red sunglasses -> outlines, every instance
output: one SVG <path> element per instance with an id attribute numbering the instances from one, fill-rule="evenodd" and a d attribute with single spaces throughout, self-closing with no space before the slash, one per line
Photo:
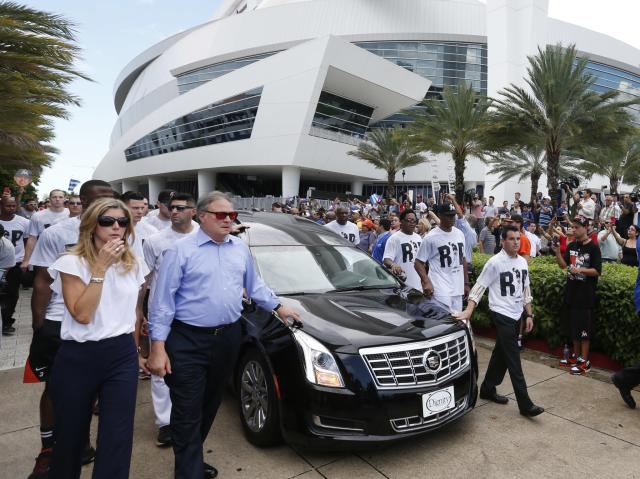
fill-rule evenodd
<path id="1" fill-rule="evenodd" d="M 233 211 L 231 212 L 217 212 L 206 210 L 204 210 L 208 213 L 215 215 L 216 219 L 221 221 L 225 219 L 228 216 L 230 220 L 234 221 L 236 220 L 238 216 L 238 212 Z"/>

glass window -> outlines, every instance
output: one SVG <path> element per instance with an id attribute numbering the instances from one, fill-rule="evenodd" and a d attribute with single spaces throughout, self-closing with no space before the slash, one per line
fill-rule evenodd
<path id="1" fill-rule="evenodd" d="M 326 91 L 322 91 L 320 96 L 312 124 L 311 126 L 351 136 L 362 138 L 366 133 L 371 116 L 373 112 L 373 108 L 333 94 Z"/>
<path id="2" fill-rule="evenodd" d="M 391 288 L 399 286 L 395 278 L 367 254 L 357 248 L 345 246 L 262 246 L 251 248 L 258 271 L 264 281 L 276 294 L 311 293 L 322 293 L 330 291 L 366 288 Z"/>
<path id="3" fill-rule="evenodd" d="M 258 88 L 229 98 L 183 116 L 164 125 L 140 139 L 124 151 L 127 162 L 151 156 L 202 146 L 250 138 L 261 96 L 262 88 Z"/>
<path id="4" fill-rule="evenodd" d="M 179 94 L 183 94 L 209 81 L 253 63 L 268 57 L 280 51 L 274 51 L 255 55 L 239 58 L 206 66 L 176 75 L 178 86 Z"/>

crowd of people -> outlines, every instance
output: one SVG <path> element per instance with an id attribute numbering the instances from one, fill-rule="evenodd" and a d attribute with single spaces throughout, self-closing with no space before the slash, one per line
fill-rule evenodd
<path id="1" fill-rule="evenodd" d="M 3 336 L 15 334 L 15 309 L 21 286 L 32 284 L 32 341 L 23 380 L 45 383 L 39 409 L 42 446 L 30 479 L 79 477 L 82 465 L 94 461 L 93 478 L 128 478 L 133 438 L 133 422 L 138 379 L 150 379 L 158 447 L 173 446 L 176 478 L 215 478 L 218 470 L 204 462 L 202 445 L 211 427 L 240 344 L 240 319 L 243 294 L 280 318 L 300 320 L 299 313 L 283 305 L 256 272 L 248 246 L 234 235 L 243 229 L 227 195 L 214 191 L 196 201 L 189 193 L 161 190 L 154 208 L 140 192 L 115 193 L 108 182 L 93 180 L 83 183 L 77 196 L 53 189 L 43 205 L 4 193 L 0 202 L 0 293 Z M 522 334 L 533 330 L 534 320 L 528 265 L 538 255 L 554 255 L 558 265 L 567 271 L 565 298 L 566 333 L 574 352 L 560 361 L 573 375 L 588 373 L 595 295 L 603 261 L 618 262 L 637 267 L 640 254 L 637 199 L 629 195 L 596 197 L 589 189 L 573 194 L 567 190 L 559 208 L 554 208 L 549 197 L 538 193 L 533 203 L 524 203 L 517 192 L 512 203 L 471 197 L 461 206 L 452 194 L 412 201 L 405 195 L 385 202 L 374 195 L 368 200 L 336 201 L 322 208 L 315 200 L 296 199 L 271 205 L 274 213 L 299 215 L 326 227 L 369 254 L 409 286 L 422 292 L 434 305 L 467 322 L 487 289 L 489 293 L 489 308 L 498 335 L 479 396 L 503 405 L 509 401 L 495 390 L 509 372 L 521 415 L 533 418 L 544 411 L 529 398 L 519 355 Z M 629 390 L 640 382 L 638 367 L 618 372 L 613 379 L 627 405 L 636 407 Z M 477 278 L 471 259 L 475 251 L 492 255 Z M 88 430 L 94 414 L 99 414 L 97 448 L 92 447 Z M 636 304 L 640 315 L 640 285 L 636 290 Z"/>

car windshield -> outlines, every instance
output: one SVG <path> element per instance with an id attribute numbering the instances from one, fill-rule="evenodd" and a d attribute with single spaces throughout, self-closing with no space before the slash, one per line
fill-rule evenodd
<path id="1" fill-rule="evenodd" d="M 364 252 L 356 248 L 347 246 L 261 246 L 252 248 L 258 272 L 269 287 L 277 294 L 318 293 L 339 290 L 390 288 L 400 286 L 399 282 L 377 262 Z"/>

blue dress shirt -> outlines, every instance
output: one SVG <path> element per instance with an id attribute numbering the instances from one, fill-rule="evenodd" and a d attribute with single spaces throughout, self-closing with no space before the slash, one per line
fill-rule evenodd
<path id="1" fill-rule="evenodd" d="M 471 227 L 466 218 L 456 218 L 455 227 L 461 230 L 465 238 L 465 259 L 467 263 L 471 263 L 472 259 L 473 247 L 477 244 L 478 238 L 476 231 Z"/>
<path id="2" fill-rule="evenodd" d="M 166 251 L 155 281 L 153 299 L 149 307 L 149 331 L 152 340 L 163 341 L 167 338 L 174 318 L 190 325 L 204 327 L 215 327 L 232 323 L 239 319 L 242 309 L 243 287 L 249 297 L 265 310 L 273 310 L 279 303 L 278 299 L 257 274 L 249 248 L 243 241 L 233 236 L 228 236 L 223 243 L 214 242 L 202 229 L 195 234 L 180 240 Z"/>

